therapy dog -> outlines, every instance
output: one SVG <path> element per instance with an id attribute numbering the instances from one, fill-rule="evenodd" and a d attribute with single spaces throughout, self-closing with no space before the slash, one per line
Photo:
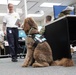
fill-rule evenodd
<path id="1" fill-rule="evenodd" d="M 70 59 L 64 58 L 60 60 L 53 61 L 52 52 L 52 50 L 48 43 L 47 43 L 45 38 L 39 34 L 38 29 L 38 27 L 34 20 L 30 17 L 28 18 L 26 18 L 24 22 L 23 28 L 25 32 L 27 35 L 26 41 L 27 51 L 26 56 L 24 60 L 24 62 L 22 66 L 23 67 L 27 67 L 31 65 L 34 67 L 45 67 L 53 65 L 57 65 L 60 66 L 58 65 L 63 66 L 73 66 L 74 65 L 72 60 Z"/>

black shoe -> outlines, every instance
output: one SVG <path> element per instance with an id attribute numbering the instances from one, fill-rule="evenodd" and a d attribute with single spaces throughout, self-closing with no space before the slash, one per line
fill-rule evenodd
<path id="1" fill-rule="evenodd" d="M 12 62 L 17 62 L 19 61 L 15 58 L 12 58 Z"/>

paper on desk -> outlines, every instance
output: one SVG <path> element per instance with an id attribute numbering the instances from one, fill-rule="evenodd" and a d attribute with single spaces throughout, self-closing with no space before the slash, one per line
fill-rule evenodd
<path id="1" fill-rule="evenodd" d="M 74 7 L 68 6 L 61 12 L 69 11 L 73 11 L 74 9 Z"/>
<path id="2" fill-rule="evenodd" d="M 74 7 L 68 6 L 63 10 L 62 10 L 58 16 L 58 18 L 59 18 L 66 15 L 70 15 L 70 14 L 74 9 Z"/>

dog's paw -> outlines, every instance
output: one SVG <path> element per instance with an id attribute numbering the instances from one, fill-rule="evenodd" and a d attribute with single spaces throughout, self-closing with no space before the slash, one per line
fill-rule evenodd
<path id="1" fill-rule="evenodd" d="M 28 67 L 28 65 L 23 64 L 22 67 Z"/>
<path id="2" fill-rule="evenodd" d="M 35 64 L 35 63 L 31 65 L 33 66 L 31 67 L 35 67 L 34 68 L 39 66 Z"/>
<path id="3" fill-rule="evenodd" d="M 57 66 L 57 62 L 53 61 L 50 65 L 51 66 Z"/>
<path id="4" fill-rule="evenodd" d="M 50 65 L 47 63 L 42 62 L 44 63 L 33 63 L 33 65 L 31 66 L 36 67 L 48 67 Z"/>

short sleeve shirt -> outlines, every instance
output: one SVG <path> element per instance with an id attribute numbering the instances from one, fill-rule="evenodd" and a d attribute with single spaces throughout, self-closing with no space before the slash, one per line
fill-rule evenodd
<path id="1" fill-rule="evenodd" d="M 8 14 L 4 16 L 3 21 L 5 24 L 6 22 L 6 27 L 12 27 L 10 28 L 15 27 L 19 27 L 15 24 L 18 19 L 20 19 L 19 14 L 15 12 L 11 13 L 8 13 Z"/>

